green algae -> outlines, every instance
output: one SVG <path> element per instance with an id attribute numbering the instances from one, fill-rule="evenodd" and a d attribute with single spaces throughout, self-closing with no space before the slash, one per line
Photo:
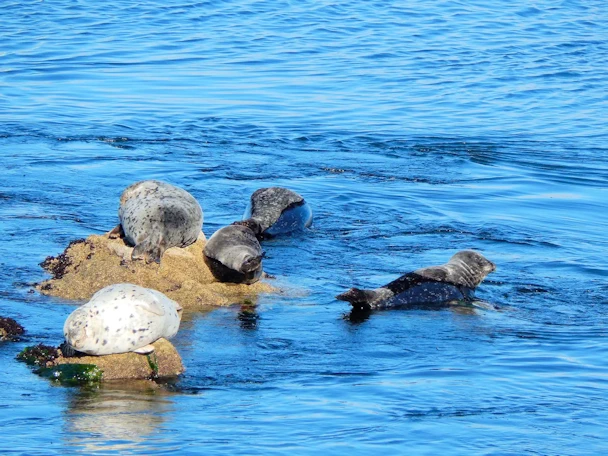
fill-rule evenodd
<path id="1" fill-rule="evenodd" d="M 58 348 L 42 344 L 39 344 L 35 346 L 28 346 L 17 355 L 16 359 L 32 366 L 40 366 L 45 367 L 50 362 L 54 361 L 59 355 Z"/>
<path id="2" fill-rule="evenodd" d="M 154 380 L 158 378 L 159 367 L 158 366 L 158 360 L 155 352 L 153 352 L 145 356 L 147 356 L 148 363 L 152 372 L 150 378 Z"/>
<path id="3" fill-rule="evenodd" d="M 61 364 L 50 367 L 37 369 L 36 373 L 42 377 L 47 378 L 53 381 L 61 384 L 65 386 L 76 386 L 87 385 L 93 383 L 97 383 L 101 381 L 103 377 L 103 372 L 98 366 L 91 364 Z"/>

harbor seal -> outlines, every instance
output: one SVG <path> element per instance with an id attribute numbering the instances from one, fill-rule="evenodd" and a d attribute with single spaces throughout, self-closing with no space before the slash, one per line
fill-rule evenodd
<path id="1" fill-rule="evenodd" d="M 184 190 L 164 182 L 153 180 L 147 180 L 133 184 L 124 190 L 120 199 L 119 216 L 120 224 L 109 235 L 114 236 L 122 231 L 127 242 L 134 246 L 131 259 L 143 259 L 148 263 L 154 261 L 159 263 L 165 250 L 173 246 L 186 247 L 194 243 L 201 232 L 203 223 L 203 213 L 200 205 L 191 194 Z"/>
<path id="2" fill-rule="evenodd" d="M 160 338 L 168 339 L 174 336 L 179 328 L 182 309 L 180 305 L 158 291 L 127 283 L 106 286 L 92 296 L 91 300 L 71 313 L 64 324 L 64 334 L 67 348 L 91 355 L 105 355 L 132 352 L 145 354 L 155 350 L 151 344 Z"/>
<path id="3" fill-rule="evenodd" d="M 337 296 L 336 299 L 350 302 L 354 310 L 373 310 L 410 305 L 439 304 L 454 301 L 471 301 L 474 297 L 474 291 L 487 275 L 496 269 L 495 264 L 488 260 L 479 253 L 471 250 L 457 252 L 445 265 L 422 268 L 406 274 L 382 287 L 371 290 L 364 290 L 353 288 Z"/>
<path id="4" fill-rule="evenodd" d="M 312 210 L 302 196 L 288 189 L 280 187 L 260 188 L 251 195 L 249 203 L 243 216 L 243 221 L 235 223 L 247 226 L 260 238 L 268 238 L 306 228 L 312 224 Z"/>
<path id="5" fill-rule="evenodd" d="M 258 281 L 262 274 L 262 264 L 263 252 L 254 232 L 245 226 L 233 224 L 222 228 L 214 233 L 207 242 L 203 251 L 205 262 L 216 279 L 221 282 L 226 282 L 252 284 Z"/>

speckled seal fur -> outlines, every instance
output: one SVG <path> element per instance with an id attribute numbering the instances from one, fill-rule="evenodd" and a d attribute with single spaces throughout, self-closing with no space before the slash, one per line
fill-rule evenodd
<path id="1" fill-rule="evenodd" d="M 246 226 L 238 225 L 229 225 L 215 232 L 207 242 L 203 251 L 205 262 L 214 276 L 218 281 L 250 284 L 258 281 L 262 274 L 262 264 L 263 252 L 254 232 Z"/>
<path id="2" fill-rule="evenodd" d="M 251 196 L 250 201 L 245 211 L 242 222 L 236 222 L 250 227 L 258 237 L 270 237 L 306 228 L 312 224 L 312 210 L 302 196 L 291 190 L 279 187 L 257 189 Z"/>
<path id="3" fill-rule="evenodd" d="M 365 290 L 353 288 L 337 296 L 337 299 L 350 302 L 354 309 L 380 309 L 401 306 L 420 304 L 439 304 L 454 301 L 469 301 L 473 299 L 475 289 L 484 279 L 487 275 L 496 269 L 495 265 L 477 252 L 469 250 L 457 252 L 445 265 L 422 268 L 406 274 L 382 287 L 371 290 Z"/>
<path id="4" fill-rule="evenodd" d="M 132 254 L 132 259 L 144 259 L 148 262 L 154 261 L 159 262 L 162 255 L 166 249 L 174 246 L 185 247 L 195 242 L 201 232 L 203 223 L 203 213 L 200 205 L 191 194 L 184 190 L 164 182 L 153 180 L 137 182 L 125 189 L 120 198 L 119 219 L 126 241 L 135 247 Z"/>
<path id="5" fill-rule="evenodd" d="M 88 303 L 80 307 L 69 315 L 64 325 L 64 333 L 66 344 L 74 350 L 91 355 L 105 355 L 129 352 L 149 353 L 154 350 L 150 344 L 161 338 L 169 339 L 175 335 L 179 328 L 181 316 L 181 306 L 158 291 L 131 284 L 122 283 L 108 286 L 97 292 Z"/>

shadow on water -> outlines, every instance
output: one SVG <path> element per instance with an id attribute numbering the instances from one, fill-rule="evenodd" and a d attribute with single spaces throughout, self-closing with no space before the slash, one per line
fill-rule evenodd
<path id="1" fill-rule="evenodd" d="M 479 311 L 497 311 L 502 310 L 502 308 L 484 301 L 475 300 L 471 303 L 461 302 L 463 303 L 446 303 L 424 304 L 410 304 L 393 306 L 389 309 L 376 310 L 361 308 L 354 308 L 342 317 L 348 321 L 355 324 L 359 324 L 364 322 L 371 318 L 373 314 L 382 313 L 416 311 L 441 312 L 448 310 L 457 314 L 464 315 L 479 315 Z"/>
<path id="2" fill-rule="evenodd" d="M 238 314 L 238 319 L 240 323 L 240 327 L 245 330 L 253 330 L 257 329 L 260 317 L 256 310 L 256 306 L 247 304 L 248 305 L 242 305 Z"/>

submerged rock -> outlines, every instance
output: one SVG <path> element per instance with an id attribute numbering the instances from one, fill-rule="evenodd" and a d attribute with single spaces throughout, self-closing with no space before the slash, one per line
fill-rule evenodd
<path id="1" fill-rule="evenodd" d="M 97 291 L 109 285 L 119 283 L 131 283 L 160 291 L 179 303 L 186 310 L 194 310 L 231 304 L 254 298 L 260 293 L 277 292 L 275 288 L 261 281 L 250 285 L 241 284 L 221 283 L 216 280 L 204 261 L 203 251 L 206 241 L 202 233 L 194 244 L 184 248 L 174 247 L 166 250 L 160 265 L 155 263 L 147 264 L 143 261 L 134 261 L 130 259 L 133 248 L 127 245 L 122 238 L 110 239 L 108 235 L 91 235 L 85 240 L 72 241 L 64 252 L 56 257 L 49 257 L 41 263 L 42 267 L 54 276 L 36 286 L 42 294 L 77 300 L 88 300 Z"/>
<path id="2" fill-rule="evenodd" d="M 37 373 L 41 376 L 60 383 L 67 386 L 74 386 L 83 385 L 100 382 L 103 376 L 103 371 L 93 364 L 63 364 L 39 369 Z"/>
<path id="3" fill-rule="evenodd" d="M 33 347 L 27 347 L 18 355 L 16 359 L 40 368 L 35 372 L 44 377 L 59 381 L 63 384 L 81 384 L 108 380 L 129 379 L 151 379 L 175 377 L 183 373 L 185 369 L 180 356 L 175 348 L 169 341 L 161 338 L 152 344 L 155 348 L 154 352 L 148 355 L 142 355 L 134 353 L 128 353 L 100 356 L 92 356 L 81 354 L 69 357 L 64 356 L 60 348 L 53 347 L 40 344 Z"/>
<path id="4" fill-rule="evenodd" d="M 18 323 L 14 319 L 6 317 L 0 317 L 0 341 L 5 340 L 14 340 L 19 338 L 24 332 L 24 328 Z"/>

